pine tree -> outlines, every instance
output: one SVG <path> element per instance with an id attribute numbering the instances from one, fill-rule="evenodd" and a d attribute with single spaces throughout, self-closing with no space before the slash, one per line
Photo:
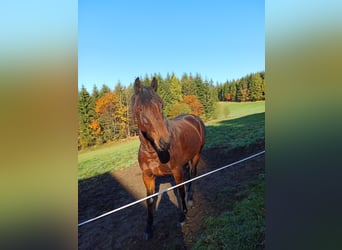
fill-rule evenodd
<path id="1" fill-rule="evenodd" d="M 237 101 L 237 87 L 236 87 L 237 85 L 235 80 L 234 79 L 230 86 L 229 90 L 231 94 L 231 101 Z"/>
<path id="2" fill-rule="evenodd" d="M 142 81 L 142 85 L 147 86 L 149 86 L 151 83 L 151 79 L 146 73 L 145 76 L 142 78 L 141 83 Z"/>
<path id="3" fill-rule="evenodd" d="M 249 75 L 247 79 L 248 87 L 249 91 L 248 92 L 248 96 L 250 101 L 256 101 L 257 99 L 257 89 L 255 81 L 253 74 L 252 74 L 250 75 Z"/>
<path id="4" fill-rule="evenodd" d="M 99 97 L 102 97 L 106 94 L 111 92 L 111 89 L 105 84 L 103 84 L 101 90 L 100 89 L 100 93 Z"/>
<path id="5" fill-rule="evenodd" d="M 249 91 L 249 100 L 252 101 L 262 100 L 262 91 L 263 93 L 262 86 L 262 82 L 263 82 L 261 77 L 260 74 L 256 73 L 257 74 L 251 74 L 248 79 Z"/>
<path id="6" fill-rule="evenodd" d="M 123 97 L 124 99 L 123 88 L 123 87 L 119 81 L 115 86 L 114 88 L 114 92 L 117 97 L 118 97 L 120 106 L 124 106 L 125 105 L 124 102 Z"/>
<path id="7" fill-rule="evenodd" d="M 229 97 L 229 100 L 235 102 L 248 101 L 265 100 L 265 73 L 263 70 L 262 72 L 254 73 L 249 74 L 237 80 L 227 81 L 225 83 L 216 85 L 216 89 L 219 102 L 220 101 L 225 101 L 227 96 Z"/>
<path id="8" fill-rule="evenodd" d="M 194 95 L 194 84 L 193 79 L 191 73 L 189 77 L 185 72 L 182 76 L 181 81 L 182 94 L 183 96 L 187 96 Z"/>
<path id="9" fill-rule="evenodd" d="M 194 84 L 194 93 L 202 104 L 204 104 L 203 103 L 205 99 L 205 90 L 203 82 L 201 76 L 198 74 L 197 73 L 193 80 Z"/>
<path id="10" fill-rule="evenodd" d="M 224 95 L 223 86 L 225 85 L 218 85 L 217 87 L 218 97 L 219 101 L 224 101 Z"/>
<path id="11" fill-rule="evenodd" d="M 243 102 L 248 101 L 248 91 L 247 78 L 245 77 L 239 80 L 237 84 L 236 98 L 238 102 Z"/>
<path id="12" fill-rule="evenodd" d="M 169 118 L 169 111 L 171 110 L 172 106 L 172 97 L 170 89 L 170 86 L 171 78 L 169 74 L 167 74 L 167 76 L 165 80 L 159 75 L 157 78 L 158 83 L 158 87 L 157 91 L 159 95 L 163 101 L 163 107 L 164 115 Z"/>
<path id="13" fill-rule="evenodd" d="M 177 77 L 173 74 L 171 78 L 170 84 L 170 88 L 171 100 L 172 105 L 174 105 L 178 103 L 183 99 L 182 95 L 182 91 L 181 87 L 180 82 Z"/>
<path id="14" fill-rule="evenodd" d="M 94 85 L 93 88 L 92 93 L 92 97 L 95 101 L 100 97 L 100 93 L 96 85 Z"/>
<path id="15" fill-rule="evenodd" d="M 136 134 L 138 131 L 137 125 L 134 121 L 132 116 L 131 103 L 131 98 L 134 92 L 133 88 L 133 84 L 130 84 L 129 86 L 124 89 L 124 93 L 126 102 L 126 108 L 127 126 L 127 137 L 129 137 Z"/>
<path id="16" fill-rule="evenodd" d="M 215 103 L 217 100 L 217 93 L 216 93 L 213 85 L 212 82 L 205 81 L 202 87 L 203 95 L 202 99 L 203 98 L 201 102 L 203 106 L 204 112 L 204 116 L 205 120 L 208 120 L 212 118 L 214 114 L 215 108 Z"/>
<path id="17" fill-rule="evenodd" d="M 92 134 L 92 131 L 90 127 L 90 123 L 92 122 L 94 116 L 94 112 L 92 104 L 92 99 L 88 92 L 84 86 L 82 86 L 80 91 L 78 94 L 78 104 L 79 126 L 79 136 L 78 140 L 79 148 L 81 149 L 85 148 L 94 144 L 94 138 Z"/>

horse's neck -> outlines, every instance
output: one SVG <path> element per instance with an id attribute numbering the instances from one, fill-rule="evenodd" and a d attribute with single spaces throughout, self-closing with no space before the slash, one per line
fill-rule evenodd
<path id="1" fill-rule="evenodd" d="M 144 136 L 143 132 L 139 129 L 139 138 L 141 143 L 141 147 L 146 148 L 144 149 L 150 152 L 154 152 L 155 151 L 150 141 Z"/>

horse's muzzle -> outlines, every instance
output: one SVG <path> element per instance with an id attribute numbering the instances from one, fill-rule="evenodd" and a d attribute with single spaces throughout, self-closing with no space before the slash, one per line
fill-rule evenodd
<path id="1" fill-rule="evenodd" d="M 159 141 L 159 145 L 161 150 L 165 151 L 169 149 L 170 147 L 170 140 L 167 140 L 167 141 L 162 138 L 160 138 Z"/>

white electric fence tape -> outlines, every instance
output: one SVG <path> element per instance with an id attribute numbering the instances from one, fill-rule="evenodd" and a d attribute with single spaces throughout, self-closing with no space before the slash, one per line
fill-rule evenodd
<path id="1" fill-rule="evenodd" d="M 85 221 L 78 224 L 78 227 L 91 222 L 99 219 L 108 215 L 119 211 L 126 208 L 134 205 L 141 202 L 153 197 L 164 193 L 174 189 L 180 186 L 191 182 L 209 175 L 222 170 L 229 167 L 236 165 L 240 163 L 256 157 L 260 155 L 265 153 L 265 150 L 260 152 L 240 160 L 225 166 L 219 168 L 191 179 L 171 187 L 164 189 L 159 192 L 153 194 L 146 197 L 133 202 L 125 205 L 116 209 L 112 210 L 101 215 Z"/>

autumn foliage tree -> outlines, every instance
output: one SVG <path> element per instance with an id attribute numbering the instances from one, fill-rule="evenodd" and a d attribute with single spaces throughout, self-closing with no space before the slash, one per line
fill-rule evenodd
<path id="1" fill-rule="evenodd" d="M 195 95 L 188 95 L 183 98 L 182 103 L 183 103 L 189 106 L 190 110 L 190 114 L 193 114 L 198 116 L 202 116 L 203 112 L 203 106 Z"/>
<path id="2" fill-rule="evenodd" d="M 94 137 L 95 136 L 97 136 L 101 134 L 101 127 L 100 123 L 96 120 L 93 120 L 89 125 L 90 128 L 92 129 Z"/>
<path id="3" fill-rule="evenodd" d="M 95 107 L 95 111 L 98 115 L 98 121 L 100 124 L 102 129 L 101 133 L 103 141 L 104 142 L 110 141 L 122 137 L 122 131 L 125 131 L 127 122 L 126 112 L 127 113 L 126 107 L 120 104 L 119 100 L 114 92 L 110 92 L 104 94 L 101 98 L 97 99 Z"/>
<path id="4" fill-rule="evenodd" d="M 180 79 L 174 73 L 168 74 L 164 78 L 160 73 L 148 76 L 147 73 L 144 78 L 142 77 L 144 85 L 150 85 L 151 79 L 155 76 L 158 80 L 158 95 L 163 99 L 163 110 L 165 117 L 170 119 L 180 114 L 190 113 L 199 116 L 205 121 L 215 118 L 215 105 L 217 101 L 225 101 L 236 102 L 265 100 L 265 72 L 257 72 L 245 76 L 239 79 L 225 82 L 214 85 L 212 80 L 204 79 L 197 72 L 195 75 L 184 73 Z M 124 85 L 117 83 L 112 90 L 109 86 L 105 85 L 98 89 L 95 84 L 91 96 L 83 85 L 78 92 L 78 115 L 79 119 L 78 136 L 78 149 L 80 150 L 95 145 L 130 137 L 136 135 L 138 131 L 136 123 L 134 123 L 131 114 L 130 103 L 130 99 L 134 92 L 133 81 Z"/>
<path id="5" fill-rule="evenodd" d="M 219 101 L 228 101 L 237 102 L 254 101 L 265 100 L 265 72 L 258 72 L 256 73 L 252 73 L 245 76 L 237 80 L 227 81 L 225 83 L 217 85 L 218 96 Z"/>

